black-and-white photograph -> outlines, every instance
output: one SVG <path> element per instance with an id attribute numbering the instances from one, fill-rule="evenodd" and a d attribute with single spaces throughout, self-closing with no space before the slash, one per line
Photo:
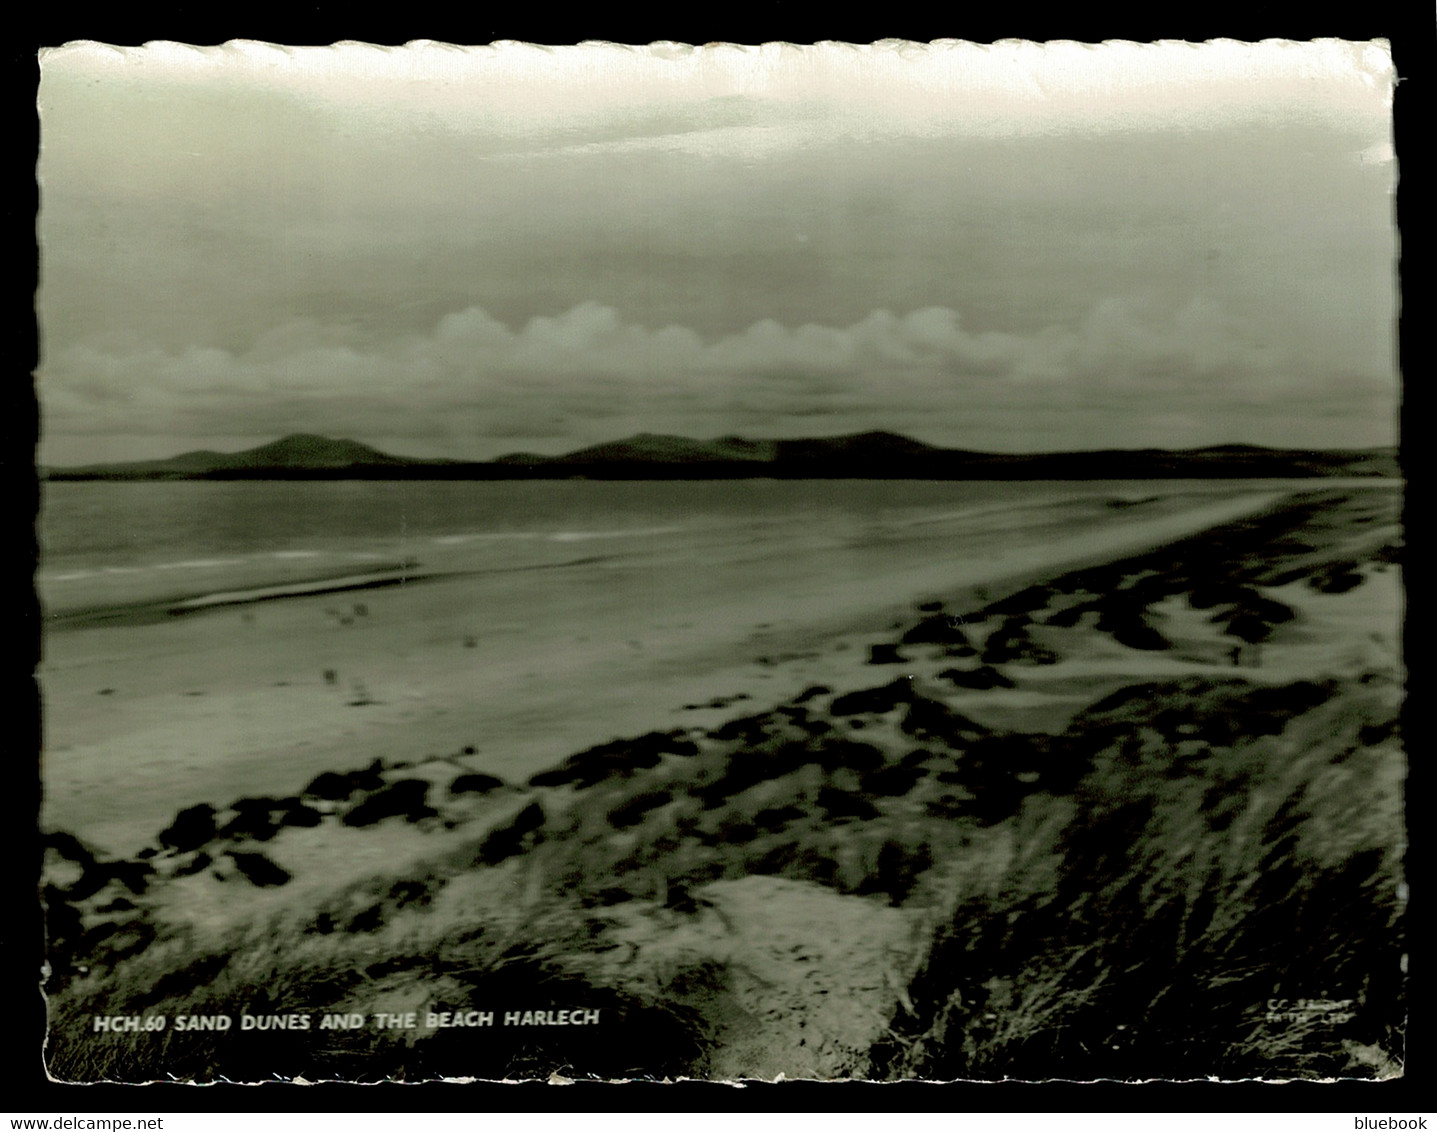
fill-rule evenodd
<path id="1" fill-rule="evenodd" d="M 39 542 L 44 870 L 46 1070 L 55 1082 L 1347 1080 L 1401 1077 L 1406 1019 L 1403 596 L 1392 54 L 1386 41 L 537 45 L 60 44 L 40 55 Z"/>

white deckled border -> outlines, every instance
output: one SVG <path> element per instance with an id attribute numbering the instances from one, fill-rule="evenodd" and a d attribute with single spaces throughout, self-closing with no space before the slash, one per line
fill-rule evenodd
<path id="1" fill-rule="evenodd" d="M 45 69 L 82 72 L 98 81 L 223 82 L 272 88 L 325 102 L 461 115 L 477 103 L 516 114 L 512 127 L 522 132 L 533 109 L 542 116 L 563 116 L 578 103 L 591 110 L 624 105 L 692 103 L 718 96 L 742 96 L 772 103 L 795 103 L 818 96 L 858 114 L 895 112 L 909 123 L 961 118 L 966 130 L 981 133 L 1142 128 L 1150 124 L 1191 128 L 1275 113 L 1338 122 L 1390 110 L 1396 78 L 1389 41 L 1316 40 L 1101 42 L 1002 40 L 989 44 L 950 39 L 922 42 L 888 39 L 868 44 L 832 42 L 692 45 L 663 41 L 638 46 L 598 41 L 552 46 L 507 40 L 472 47 L 419 39 L 398 47 L 348 41 L 314 47 L 236 40 L 212 47 L 157 40 L 135 48 L 80 40 L 40 51 L 42 82 Z"/>

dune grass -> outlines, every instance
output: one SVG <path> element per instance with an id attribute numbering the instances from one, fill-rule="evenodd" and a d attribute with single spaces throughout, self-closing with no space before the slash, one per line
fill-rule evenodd
<path id="1" fill-rule="evenodd" d="M 821 848 L 835 838 L 879 853 L 857 870 L 887 903 L 913 886 L 909 870 L 932 873 L 927 892 L 954 892 L 922 969 L 900 997 L 889 1035 L 871 1054 L 871 1074 L 884 1079 L 1296 1078 L 1387 1075 L 1400 1070 L 1403 1022 L 1402 757 L 1392 719 L 1400 688 L 1376 676 L 1364 684 L 1254 687 L 1240 680 L 1132 686 L 1089 707 L 1055 743 L 1084 771 L 1060 792 L 1032 788 L 1001 823 L 957 819 L 916 827 L 797 829 Z M 674 987 L 595 986 L 576 972 L 573 958 L 604 946 L 604 906 L 615 899 L 667 902 L 673 908 L 701 861 L 673 854 L 678 812 L 606 853 L 584 831 L 613 814 L 605 796 L 571 814 L 568 834 L 496 866 L 476 867 L 464 852 L 419 876 L 374 878 L 347 886 L 326 901 L 217 938 L 180 928 L 105 969 L 75 978 L 52 1001 L 51 1071 L 64 1080 L 144 1080 L 163 1069 L 181 1080 L 263 1080 L 278 1075 L 351 1080 L 570 1075 L 615 1078 L 702 1074 L 716 1020 L 703 1015 L 703 978 L 721 1002 L 723 971 L 676 971 Z M 460 1010 L 602 1009 L 603 1028 L 240 1031 L 240 1015 L 301 1014 L 424 1012 L 432 1007 Z M 231 1015 L 229 1032 L 93 1033 L 94 1014 Z M 582 856 L 590 885 L 604 879 L 618 894 L 585 902 L 568 883 Z M 904 828 L 923 854 L 914 862 L 878 836 Z M 743 845 L 723 857 L 741 872 L 758 867 Z M 841 873 L 807 878 L 846 891 Z M 899 886 L 884 891 L 884 853 Z M 641 866 L 626 870 L 621 854 L 638 852 Z"/>
<path id="2" fill-rule="evenodd" d="M 1364 743 L 1389 708 L 1382 690 L 1366 690 L 1318 705 L 1277 734 L 1192 752 L 1177 771 L 1163 758 L 1166 744 L 1136 727 L 1097 759 L 1075 795 L 1079 813 L 1056 830 L 1042 819 L 1058 800 L 1034 794 L 1015 821 L 1024 851 L 1008 869 L 959 903 L 909 992 L 912 1010 L 899 1017 L 874 1062 L 884 1076 L 938 1079 L 1131 1079 L 1375 1077 L 1400 1073 L 1404 1019 L 1401 754 L 1394 742 Z"/>
<path id="3" fill-rule="evenodd" d="M 702 1059 L 704 1027 L 700 1019 L 576 977 L 559 962 L 588 928 L 564 909 L 506 897 L 505 890 L 525 886 L 517 861 L 512 868 L 472 873 L 485 884 L 462 883 L 416 900 L 414 885 L 391 876 L 349 886 L 323 907 L 274 916 L 270 921 L 217 936 L 188 929 L 173 932 L 138 955 L 74 980 L 50 998 L 51 1023 L 47 1059 L 52 1074 L 63 1081 L 139 1081 L 163 1078 L 191 1081 L 288 1079 L 366 1081 L 454 1078 L 523 1079 L 563 1075 L 622 1079 L 677 1074 Z M 517 1027 L 498 1024 L 505 1011 L 600 1010 L 602 1025 Z M 95 1033 L 94 1016 L 115 1013 L 167 1018 L 163 1030 L 134 1033 Z M 493 1012 L 494 1026 L 430 1028 L 428 1010 Z M 245 1016 L 307 1015 L 309 1029 L 241 1029 Z M 179 1016 L 228 1015 L 233 1023 L 226 1031 L 179 1031 L 174 1022 Z M 320 1029 L 324 1014 L 365 1015 L 359 1029 Z M 374 1015 L 417 1013 L 417 1028 L 378 1028 Z"/>

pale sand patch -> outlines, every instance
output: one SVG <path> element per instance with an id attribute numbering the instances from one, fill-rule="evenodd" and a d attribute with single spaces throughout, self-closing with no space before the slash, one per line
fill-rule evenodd
<path id="1" fill-rule="evenodd" d="M 652 906 L 610 909 L 609 950 L 574 963 L 596 980 L 632 991 L 667 993 L 676 974 L 708 966 L 720 971 L 722 1004 L 709 1008 L 720 1028 L 707 1072 L 713 1079 L 863 1077 L 870 1049 L 886 1030 L 894 998 L 902 994 L 915 958 L 923 949 L 924 932 L 916 918 L 874 899 L 844 895 L 811 883 L 770 876 L 751 876 L 712 883 L 694 891 L 698 912 L 680 916 Z"/>

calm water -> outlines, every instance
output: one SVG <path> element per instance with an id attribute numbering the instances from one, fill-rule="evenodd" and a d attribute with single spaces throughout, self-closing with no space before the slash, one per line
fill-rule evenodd
<path id="1" fill-rule="evenodd" d="M 964 484 L 864 481 L 744 481 L 694 482 L 510 481 L 492 482 L 295 482 L 57 483 L 45 485 L 41 526 L 43 561 L 51 571 L 162 562 L 178 552 L 226 555 L 422 546 L 435 539 L 494 536 L 584 537 L 623 536 L 640 529 L 856 515 L 875 517 L 1019 498 L 1032 484 Z"/>
<path id="2" fill-rule="evenodd" d="M 675 540 L 698 540 L 728 529 L 740 537 L 781 542 L 794 533 L 821 529 L 838 537 L 865 538 L 883 530 L 969 512 L 1000 522 L 1003 513 L 1067 495 L 1136 499 L 1177 490 L 1186 493 L 1231 492 L 1235 482 L 1120 483 L 845 481 L 743 481 L 695 482 L 298 482 L 54 483 L 45 485 L 41 516 L 40 595 L 51 610 L 206 592 L 213 586 L 251 585 L 379 568 L 408 560 L 433 569 L 513 568 Z"/>

